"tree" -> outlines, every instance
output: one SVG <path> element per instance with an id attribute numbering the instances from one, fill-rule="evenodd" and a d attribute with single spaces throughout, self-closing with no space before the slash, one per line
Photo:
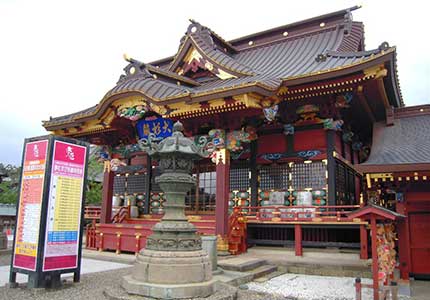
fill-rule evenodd
<path id="1" fill-rule="evenodd" d="M 9 164 L 5 165 L 0 162 L 0 173 L 4 177 L 0 184 L 0 203 L 16 204 L 18 196 L 19 186 L 19 181 L 21 173 L 21 167 L 17 167 Z"/>
<path id="2" fill-rule="evenodd" d="M 100 205 L 102 196 L 102 183 L 99 182 L 101 176 L 100 176 L 103 172 L 103 163 L 99 160 L 97 147 L 91 147 L 90 154 L 88 162 L 87 179 L 87 187 L 85 199 L 85 204 L 90 205 L 88 204 L 95 205 Z"/>

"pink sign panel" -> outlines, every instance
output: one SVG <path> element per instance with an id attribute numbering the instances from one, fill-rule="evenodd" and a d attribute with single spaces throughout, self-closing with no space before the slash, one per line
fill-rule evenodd
<path id="1" fill-rule="evenodd" d="M 47 214 L 46 231 L 43 262 L 43 271 L 50 271 L 64 269 L 72 269 L 78 266 L 79 237 L 80 233 L 82 202 L 84 183 L 86 156 L 86 147 L 61 141 L 55 140 L 54 145 L 50 185 Z"/>
<path id="2" fill-rule="evenodd" d="M 18 213 L 17 217 L 16 234 L 14 250 L 13 263 L 13 267 L 34 271 L 36 270 L 36 265 L 37 251 L 39 240 L 39 231 L 41 216 L 41 209 L 43 194 L 45 173 L 47 153 L 48 140 L 39 140 L 41 141 L 30 142 L 26 143 L 24 150 L 24 156 L 21 181 Z"/>

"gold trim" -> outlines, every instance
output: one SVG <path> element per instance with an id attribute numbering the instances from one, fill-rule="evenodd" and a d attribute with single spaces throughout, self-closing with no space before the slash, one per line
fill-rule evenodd
<path id="1" fill-rule="evenodd" d="M 164 105 L 163 103 L 169 100 L 182 98 L 188 96 L 197 97 L 214 94 L 224 91 L 234 90 L 240 88 L 252 87 L 255 86 L 263 88 L 269 91 L 275 92 L 279 87 L 274 88 L 259 82 L 251 82 L 232 86 L 227 88 L 220 88 L 200 93 L 192 94 L 189 92 L 182 93 L 177 95 L 164 98 L 163 100 L 151 97 L 139 90 L 133 90 L 125 89 L 119 92 L 112 93 L 105 95 L 99 104 L 96 110 L 90 113 L 83 113 L 73 116 L 72 119 L 57 123 L 56 122 L 44 121 L 43 123 L 44 127 L 59 126 L 77 121 L 82 118 L 94 116 L 98 113 L 105 102 L 112 97 L 132 92 L 140 94 L 146 99 L 154 102 L 154 105 Z M 373 56 L 365 60 L 361 60 L 351 64 L 335 68 L 322 71 L 312 72 L 296 76 L 281 78 L 282 81 L 286 81 L 296 79 L 334 72 L 345 69 L 369 62 L 383 56 L 394 52 L 396 48 L 394 47 L 384 52 Z"/>
<path id="2" fill-rule="evenodd" d="M 315 75 L 319 75 L 337 71 L 353 67 L 357 65 L 363 64 L 376 59 L 385 55 L 387 55 L 395 51 L 396 47 L 391 47 L 391 48 L 386 51 L 385 51 L 373 56 L 370 56 L 368 59 L 362 60 L 357 61 L 348 65 L 346 65 L 334 68 L 321 71 L 310 72 L 310 73 L 300 75 L 281 78 L 281 80 L 285 81 L 290 80 L 308 77 Z"/>

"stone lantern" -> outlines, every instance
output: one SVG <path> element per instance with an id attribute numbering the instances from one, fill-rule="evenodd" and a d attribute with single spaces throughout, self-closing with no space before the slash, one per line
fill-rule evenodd
<path id="1" fill-rule="evenodd" d="M 214 293 L 214 285 L 210 262 L 208 255 L 202 248 L 201 238 L 196 233 L 196 229 L 193 224 L 189 223 L 184 213 L 186 193 L 196 184 L 195 179 L 191 175 L 194 161 L 207 156 L 204 152 L 203 145 L 199 147 L 190 139 L 183 136 L 183 125 L 179 122 L 175 122 L 173 129 L 173 134 L 159 143 L 152 143 L 150 139 L 140 141 L 141 147 L 153 158 L 158 159 L 162 174 L 154 179 L 165 194 L 166 201 L 165 206 L 165 214 L 161 221 L 153 227 L 153 234 L 147 238 L 146 248 L 139 253 L 132 273 L 123 278 L 122 286 L 130 294 L 156 298 L 171 299 L 206 297 Z"/>

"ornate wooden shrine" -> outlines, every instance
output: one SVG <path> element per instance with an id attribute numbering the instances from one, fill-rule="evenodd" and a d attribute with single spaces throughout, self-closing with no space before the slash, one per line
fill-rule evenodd
<path id="1" fill-rule="evenodd" d="M 186 135 L 198 143 L 203 139 L 209 139 L 207 149 L 213 154 L 195 167 L 194 172 L 198 185 L 188 195 L 186 201 L 188 215 L 201 234 L 218 234 L 219 248 L 237 253 L 246 250 L 245 239 L 248 244 L 295 245 L 297 255 L 301 255 L 302 246 L 327 246 L 361 248 L 361 258 L 367 258 L 367 221 L 349 217 L 351 212 L 365 205 L 367 193 L 363 193 L 363 183 L 370 183 L 376 176 L 365 168 L 375 135 L 372 130 L 392 121 L 394 112 L 406 111 L 400 94 L 396 66 L 396 48 L 383 41 L 377 49 L 364 50 L 364 24 L 352 20 L 352 12 L 359 7 L 346 9 L 227 41 L 210 29 L 192 19 L 175 55 L 148 64 L 126 56 L 127 65 L 117 83 L 97 105 L 76 113 L 44 121 L 43 126 L 54 134 L 79 138 L 104 147 L 101 156 L 106 161 L 101 222 L 92 232 L 95 248 L 135 251 L 144 246 L 146 237 L 163 212 L 163 194 L 153 179 L 159 174 L 157 163 L 140 150 L 138 143 L 140 138 L 162 139 L 171 134 L 173 121 L 182 120 Z M 229 217 L 234 206 L 236 211 Z"/>

